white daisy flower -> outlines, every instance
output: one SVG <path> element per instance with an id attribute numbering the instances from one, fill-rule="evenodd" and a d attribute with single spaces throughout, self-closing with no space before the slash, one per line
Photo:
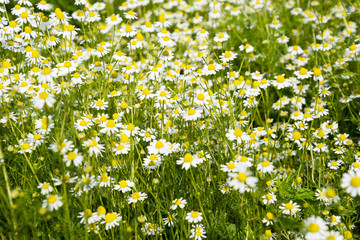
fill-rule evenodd
<path id="1" fill-rule="evenodd" d="M 353 197 L 360 195 L 360 171 L 355 171 L 351 170 L 342 175 L 341 187 L 345 189 L 345 191 L 351 195 Z"/>

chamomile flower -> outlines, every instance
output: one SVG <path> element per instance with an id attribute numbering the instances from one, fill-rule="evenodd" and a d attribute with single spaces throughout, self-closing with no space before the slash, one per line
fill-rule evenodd
<path id="1" fill-rule="evenodd" d="M 43 200 L 43 204 L 42 207 L 48 209 L 50 211 L 56 210 L 60 208 L 63 204 L 61 200 L 62 198 L 55 194 L 51 194 L 53 195 L 48 195 L 46 199 Z"/>
<path id="2" fill-rule="evenodd" d="M 246 141 L 250 140 L 250 136 L 247 133 L 243 132 L 240 128 L 237 128 L 233 129 L 229 129 L 227 134 L 226 132 L 226 137 L 231 141 L 235 141 L 235 140 L 239 143 L 243 142 L 241 141 Z"/>
<path id="3" fill-rule="evenodd" d="M 221 55 L 220 56 L 221 61 L 225 63 L 226 63 L 233 60 L 237 57 L 237 53 L 234 53 L 230 51 L 227 51 Z"/>
<path id="4" fill-rule="evenodd" d="M 185 199 L 181 198 L 177 199 L 176 199 L 172 201 L 172 205 L 173 204 L 170 208 L 170 209 L 175 210 L 178 208 L 182 209 L 183 208 L 186 206 L 187 202 Z"/>
<path id="5" fill-rule="evenodd" d="M 175 224 L 176 218 L 175 218 L 177 214 L 176 213 L 174 214 L 170 214 L 168 217 L 164 218 L 163 219 L 164 225 L 169 227 L 171 226 L 175 226 Z"/>
<path id="6" fill-rule="evenodd" d="M 317 190 L 315 194 L 316 198 L 323 202 L 327 205 L 329 205 L 333 203 L 337 203 L 340 199 L 336 192 L 337 191 L 333 188 L 329 187 L 327 188 L 317 189 Z"/>
<path id="7" fill-rule="evenodd" d="M 314 240 L 323 239 L 325 235 L 328 228 L 325 221 L 321 218 L 319 217 L 311 216 L 311 217 L 304 220 L 304 228 L 306 232 L 305 237 L 306 240 Z"/>
<path id="8" fill-rule="evenodd" d="M 106 23 L 112 26 L 114 26 L 120 24 L 122 21 L 122 19 L 119 14 L 112 14 L 112 15 L 106 18 Z"/>
<path id="9" fill-rule="evenodd" d="M 176 162 L 178 165 L 182 165 L 182 168 L 186 170 L 188 170 L 191 166 L 196 167 L 199 163 L 196 155 L 193 155 L 189 153 L 186 153 L 183 158 L 182 156 L 179 161 L 178 159 Z"/>
<path id="10" fill-rule="evenodd" d="M 124 14 L 126 19 L 137 19 L 137 13 L 135 13 L 135 12 L 131 10 L 129 11 L 128 12 Z"/>
<path id="11" fill-rule="evenodd" d="M 345 189 L 346 192 L 350 194 L 350 196 L 355 197 L 359 195 L 360 195 L 360 172 L 358 171 L 349 170 L 348 172 L 343 174 L 341 182 L 341 187 Z"/>
<path id="12" fill-rule="evenodd" d="M 273 193 L 269 193 L 267 194 L 262 197 L 263 199 L 263 203 L 266 204 L 274 204 L 277 200 L 277 198 L 275 194 Z"/>
<path id="13" fill-rule="evenodd" d="M 97 99 L 99 100 L 94 100 L 94 102 L 93 102 L 91 107 L 96 109 L 99 110 L 105 110 L 108 106 L 108 102 L 102 99 Z"/>
<path id="14" fill-rule="evenodd" d="M 298 79 L 306 79 L 310 77 L 312 77 L 310 76 L 314 73 L 313 72 L 308 70 L 304 68 L 302 68 L 299 70 L 294 72 L 294 73 Z"/>
<path id="15" fill-rule="evenodd" d="M 114 212 L 110 213 L 107 213 L 105 216 L 104 221 L 100 222 L 103 224 L 105 224 L 105 229 L 108 230 L 117 226 L 119 226 L 119 222 L 123 219 L 122 218 L 118 213 Z"/>
<path id="16" fill-rule="evenodd" d="M 89 156 L 91 156 L 95 155 L 97 157 L 98 155 L 102 156 L 102 153 L 100 152 L 103 152 L 105 147 L 101 144 L 99 144 L 100 138 L 98 137 L 94 137 L 96 138 L 90 139 L 88 140 L 83 143 L 83 146 L 88 148 L 89 152 Z"/>
<path id="17" fill-rule="evenodd" d="M 202 110 L 194 108 L 190 108 L 190 109 L 184 111 L 183 114 L 183 118 L 187 121 L 193 121 L 199 119 L 202 115 Z"/>
<path id="18" fill-rule="evenodd" d="M 55 101 L 56 103 L 55 96 L 51 93 L 49 93 L 45 91 L 41 91 L 43 92 L 39 92 L 34 98 L 33 101 L 34 107 L 36 107 L 39 109 L 43 109 L 45 105 L 46 106 L 50 108 L 54 105 Z"/>
<path id="19" fill-rule="evenodd" d="M 264 222 L 266 226 L 272 225 L 274 220 L 274 216 L 273 213 L 269 212 L 267 212 L 265 216 L 262 220 L 263 224 Z"/>
<path id="20" fill-rule="evenodd" d="M 75 149 L 75 150 L 68 152 L 65 156 L 64 154 L 63 160 L 66 164 L 66 165 L 68 168 L 71 164 L 72 163 L 77 167 L 82 164 L 83 158 L 82 154 L 78 152 L 78 149 Z"/>
<path id="21" fill-rule="evenodd" d="M 192 226 L 193 227 L 190 232 L 191 232 L 190 238 L 192 239 L 199 240 L 206 238 L 206 232 L 203 225 L 201 224 L 197 224 Z"/>
<path id="22" fill-rule="evenodd" d="M 147 147 L 150 154 L 161 154 L 168 155 L 170 152 L 170 147 L 168 142 L 164 139 L 159 139 L 161 140 L 155 140 L 149 144 L 151 145 Z"/>
<path id="23" fill-rule="evenodd" d="M 274 168 L 273 164 L 272 163 L 272 162 L 265 160 L 263 161 L 257 165 L 257 170 L 258 170 L 263 173 L 272 173 Z"/>
<path id="24" fill-rule="evenodd" d="M 76 129 L 79 131 L 83 131 L 89 129 L 93 125 L 92 121 L 91 121 L 86 118 L 80 118 L 82 119 L 78 119 L 75 124 L 74 123 Z"/>
<path id="25" fill-rule="evenodd" d="M 245 51 L 246 53 L 250 53 L 254 51 L 254 47 L 251 45 L 247 43 L 244 45 L 240 45 L 239 49 L 241 50 L 239 51 Z"/>
<path id="26" fill-rule="evenodd" d="M 139 201 L 143 201 L 147 198 L 147 194 L 145 193 L 137 192 L 135 192 L 131 194 L 128 198 L 128 202 L 129 204 L 133 203 L 137 203 Z"/>
<path id="27" fill-rule="evenodd" d="M 291 200 L 289 202 L 285 204 L 284 202 L 279 208 L 283 211 L 281 212 L 284 214 L 294 216 L 301 210 L 299 205 Z"/>
<path id="28" fill-rule="evenodd" d="M 229 39 L 229 35 L 225 32 L 221 32 L 219 33 L 214 37 L 214 41 L 217 42 L 223 42 L 228 40 Z"/>
<path id="29" fill-rule="evenodd" d="M 185 219 L 190 223 L 197 223 L 202 221 L 203 217 L 202 218 L 202 213 L 198 211 L 192 211 L 188 213 L 187 212 Z"/>
<path id="30" fill-rule="evenodd" d="M 228 183 L 234 190 L 238 190 L 240 193 L 244 193 L 246 191 L 250 191 L 251 188 L 255 188 L 258 181 L 259 180 L 255 177 L 251 176 L 251 172 L 246 169 L 248 168 L 244 167 L 238 167 L 236 172 L 232 172 L 228 173 L 229 178 Z"/>
<path id="31" fill-rule="evenodd" d="M 49 183 L 45 182 L 44 183 L 40 183 L 38 187 L 40 190 L 41 188 L 41 194 L 43 195 L 47 195 L 53 191 L 53 188 Z"/>
<path id="32" fill-rule="evenodd" d="M 129 180 L 122 180 L 118 183 L 120 184 L 115 184 L 114 186 L 114 190 L 121 191 L 123 193 L 125 193 L 131 191 L 131 188 L 135 186 L 134 182 L 133 182 Z"/>

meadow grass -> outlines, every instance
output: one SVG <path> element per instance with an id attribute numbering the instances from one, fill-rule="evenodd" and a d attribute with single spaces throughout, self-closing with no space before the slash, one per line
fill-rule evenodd
<path id="1" fill-rule="evenodd" d="M 359 1 L 299 1 L 265 0 L 183 1 L 141 0 L 90 2 L 85 0 L 44 2 L 0 0 L 0 57 L 0 136 L 0 236 L 5 239 L 267 239 L 343 240 L 360 238 L 359 214 L 360 208 L 360 164 L 359 133 L 360 129 L 359 30 Z"/>

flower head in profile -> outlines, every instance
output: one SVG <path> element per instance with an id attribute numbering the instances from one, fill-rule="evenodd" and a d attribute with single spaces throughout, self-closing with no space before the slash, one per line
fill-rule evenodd
<path id="1" fill-rule="evenodd" d="M 114 227 L 119 226 L 119 222 L 123 219 L 122 218 L 118 213 L 113 212 L 111 213 L 107 213 L 105 216 L 104 221 L 100 222 L 103 224 L 105 224 L 105 229 L 108 230 Z"/>

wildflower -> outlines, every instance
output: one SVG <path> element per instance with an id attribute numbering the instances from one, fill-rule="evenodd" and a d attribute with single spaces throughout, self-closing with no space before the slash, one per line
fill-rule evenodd
<path id="1" fill-rule="evenodd" d="M 196 120 L 201 117 L 202 111 L 203 110 L 192 108 L 190 108 L 190 109 L 183 112 L 183 118 L 187 121 L 192 121 Z"/>
<path id="2" fill-rule="evenodd" d="M 250 190 L 250 188 L 255 188 L 258 180 L 256 177 L 252 177 L 250 171 L 248 171 L 246 167 L 238 167 L 236 172 L 232 172 L 228 173 L 230 179 L 228 180 L 229 186 L 233 187 L 234 190 L 239 190 L 240 194 Z"/>
<path id="3" fill-rule="evenodd" d="M 178 165 L 182 165 L 182 169 L 183 168 L 186 170 L 188 170 L 191 166 L 196 167 L 199 162 L 198 161 L 197 156 L 194 155 L 194 156 L 189 153 L 187 153 L 183 156 L 185 157 L 179 158 L 181 159 L 176 161 L 176 162 Z"/>
<path id="4" fill-rule="evenodd" d="M 46 199 L 43 200 L 43 204 L 42 207 L 48 209 L 50 211 L 56 210 L 62 206 L 64 204 L 61 201 L 61 197 L 60 197 L 56 195 L 48 195 Z"/>
<path id="5" fill-rule="evenodd" d="M 124 14 L 126 19 L 137 19 L 137 14 L 133 11 L 132 10 L 128 11 L 128 12 Z"/>
<path id="6" fill-rule="evenodd" d="M 276 195 L 274 193 L 270 193 L 266 195 L 265 195 L 261 198 L 263 198 L 263 203 L 266 204 L 274 204 L 277 200 Z"/>
<path id="7" fill-rule="evenodd" d="M 49 107 L 50 109 L 53 106 L 56 101 L 53 94 L 49 93 L 45 91 L 41 92 L 40 91 L 34 99 L 33 98 L 34 107 L 36 107 L 40 109 L 42 109 L 45 105 Z"/>
<path id="8" fill-rule="evenodd" d="M 324 201 L 326 205 L 329 205 L 333 203 L 337 203 L 340 199 L 335 190 L 335 189 L 334 189 L 330 187 L 326 188 L 318 189 L 315 194 L 318 200 L 321 200 L 323 203 Z"/>
<path id="9" fill-rule="evenodd" d="M 294 73 L 298 79 L 305 79 L 310 77 L 313 73 L 313 72 L 306 70 L 308 69 L 302 68 L 299 70 L 294 72 Z"/>
<path id="10" fill-rule="evenodd" d="M 81 118 L 83 119 L 78 119 L 75 124 L 74 123 L 76 129 L 79 131 L 83 131 L 89 129 L 93 124 L 92 122 L 85 118 Z"/>
<path id="11" fill-rule="evenodd" d="M 282 212 L 287 215 L 296 215 L 298 211 L 300 211 L 301 210 L 299 205 L 296 203 L 294 203 L 291 199 L 289 202 L 285 204 L 284 202 L 279 208 L 283 210 Z"/>
<path id="12" fill-rule="evenodd" d="M 170 214 L 168 217 L 164 218 L 163 217 L 164 225 L 166 226 L 170 226 L 168 227 L 172 226 L 175 226 L 175 222 L 176 218 L 175 218 L 177 214 Z"/>
<path id="13" fill-rule="evenodd" d="M 272 225 L 274 220 L 274 216 L 271 212 L 267 212 L 265 216 L 262 221 L 262 222 L 266 224 L 266 226 Z"/>
<path id="14" fill-rule="evenodd" d="M 122 192 L 123 193 L 127 193 L 125 192 L 131 191 L 131 189 L 135 184 L 129 180 L 122 180 L 118 183 L 120 184 L 115 184 L 114 186 L 114 190 L 117 190 Z"/>
<path id="15" fill-rule="evenodd" d="M 192 226 L 193 227 L 190 232 L 191 232 L 190 238 L 192 239 L 192 238 L 196 240 L 200 240 L 207 237 L 205 236 L 206 232 L 203 225 L 201 224 L 197 224 Z"/>
<path id="16" fill-rule="evenodd" d="M 246 141 L 250 140 L 250 136 L 247 133 L 243 132 L 240 128 L 236 128 L 234 129 L 229 129 L 227 135 L 226 133 L 226 137 L 231 141 L 232 141 L 236 140 L 239 143 L 243 142 L 241 141 Z"/>
<path id="17" fill-rule="evenodd" d="M 53 188 L 49 183 L 45 182 L 44 183 L 40 183 L 38 187 L 40 190 L 41 188 L 41 193 L 42 195 L 46 195 L 52 192 L 53 190 Z"/>
<path id="18" fill-rule="evenodd" d="M 160 166 L 162 158 L 158 155 L 152 154 L 150 155 L 144 159 L 144 161 L 143 165 L 145 169 L 154 169 Z"/>
<path id="19" fill-rule="evenodd" d="M 177 199 L 176 199 L 172 201 L 173 205 L 170 208 L 170 209 L 175 210 L 179 207 L 179 208 L 183 209 L 181 208 L 184 208 L 187 203 L 187 201 L 185 199 L 181 198 Z"/>
<path id="20" fill-rule="evenodd" d="M 93 105 L 92 103 L 92 108 L 94 108 L 98 110 L 105 110 L 108 106 L 108 102 L 107 102 L 102 99 L 97 99 L 99 100 L 94 100 Z"/>
<path id="21" fill-rule="evenodd" d="M 112 178 L 107 175 L 106 173 L 102 173 L 101 176 L 98 177 L 99 185 L 101 187 L 110 187 L 110 186 L 112 182 Z"/>
<path id="22" fill-rule="evenodd" d="M 261 171 L 263 173 L 272 173 L 274 168 L 273 164 L 270 162 L 266 160 L 264 160 L 264 161 L 258 164 L 257 166 L 257 170 Z"/>
<path id="23" fill-rule="evenodd" d="M 123 219 L 122 218 L 118 213 L 112 212 L 114 213 L 107 213 L 105 216 L 105 220 L 100 223 L 105 224 L 105 229 L 108 230 L 116 226 L 119 226 L 119 222 Z"/>
<path id="24" fill-rule="evenodd" d="M 147 194 L 145 193 L 137 192 L 135 192 L 131 194 L 132 195 L 128 197 L 128 202 L 129 204 L 133 203 L 137 203 L 139 201 L 143 201 L 147 198 Z"/>
<path id="25" fill-rule="evenodd" d="M 71 151 L 66 154 L 68 155 L 64 155 L 63 160 L 65 163 L 66 161 L 66 166 L 69 167 L 72 161 L 77 168 L 80 164 L 81 164 L 83 160 L 83 155 L 82 157 L 81 153 L 78 153 L 78 149 L 73 150 L 75 151 Z"/>
<path id="26" fill-rule="evenodd" d="M 165 139 L 161 139 L 159 140 L 155 140 L 149 144 L 151 145 L 147 147 L 150 154 L 162 154 L 166 155 L 170 153 L 170 148 L 168 143 Z"/>
<path id="27" fill-rule="evenodd" d="M 90 152 L 89 156 L 93 156 L 95 154 L 96 158 L 100 153 L 100 156 L 102 156 L 101 152 L 104 150 L 104 146 L 101 144 L 99 144 L 100 137 L 95 137 L 95 138 L 88 140 L 83 143 L 83 146 L 88 147 Z"/>
<path id="28" fill-rule="evenodd" d="M 227 51 L 221 55 L 220 56 L 221 61 L 225 63 L 226 63 L 233 60 L 237 57 L 237 53 L 234 53 L 230 51 Z"/>
<path id="29" fill-rule="evenodd" d="M 358 171 L 349 170 L 347 173 L 343 174 L 341 182 L 341 187 L 345 189 L 346 192 L 350 194 L 350 196 L 355 197 L 359 195 L 360 195 L 360 172 Z"/>
<path id="30" fill-rule="evenodd" d="M 106 18 L 106 23 L 112 26 L 115 26 L 121 23 L 122 22 L 122 18 L 117 14 L 112 14 L 112 15 Z"/>
<path id="31" fill-rule="evenodd" d="M 242 45 L 239 47 L 240 51 L 244 51 L 244 49 L 246 53 L 250 53 L 253 52 L 254 48 L 253 46 L 247 43 L 244 45 Z"/>
<path id="32" fill-rule="evenodd" d="M 185 219 L 190 223 L 197 223 L 202 221 L 203 217 L 202 218 L 202 213 L 197 211 L 192 211 L 186 214 L 186 218 Z"/>
<path id="33" fill-rule="evenodd" d="M 306 231 L 305 239 L 308 240 L 322 239 L 326 233 L 326 232 L 328 228 L 325 221 L 321 218 L 319 217 L 311 216 L 311 217 L 304 220 L 304 227 Z"/>
<path id="34" fill-rule="evenodd" d="M 229 39 L 229 35 L 225 32 L 221 32 L 219 33 L 214 37 L 214 41 L 217 42 L 223 42 L 228 40 Z"/>

